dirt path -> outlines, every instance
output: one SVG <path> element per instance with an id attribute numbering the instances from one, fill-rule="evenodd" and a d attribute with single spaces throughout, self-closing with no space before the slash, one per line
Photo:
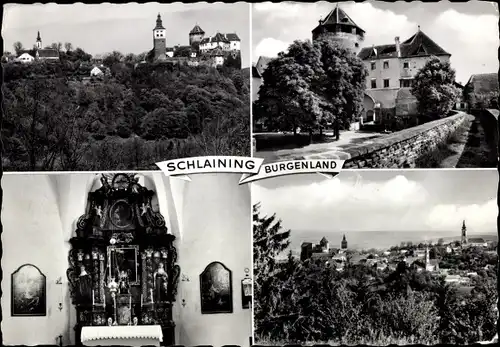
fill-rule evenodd
<path id="1" fill-rule="evenodd" d="M 441 168 L 456 168 L 459 161 L 466 146 L 468 140 L 470 129 L 472 125 L 475 120 L 472 117 L 465 120 L 463 125 L 456 132 L 447 147 L 447 151 L 449 155 L 442 160 L 438 167 Z"/>
<path id="2" fill-rule="evenodd" d="M 476 117 L 472 122 L 466 143 L 459 159 L 455 167 L 458 168 L 493 168 L 497 166 L 496 159 L 490 159 L 491 149 L 487 142 L 485 131 L 479 117 Z"/>

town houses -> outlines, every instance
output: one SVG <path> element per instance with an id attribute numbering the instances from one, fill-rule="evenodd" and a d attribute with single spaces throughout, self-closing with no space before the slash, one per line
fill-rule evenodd
<path id="1" fill-rule="evenodd" d="M 377 249 L 365 250 L 349 249 L 346 237 L 344 234 L 339 248 L 332 247 L 326 237 L 322 238 L 319 243 L 303 242 L 301 246 L 300 261 L 319 261 L 327 265 L 333 266 L 338 271 L 344 271 L 346 264 L 357 265 L 363 264 L 381 270 L 395 271 L 400 263 L 404 263 L 418 272 L 426 271 L 436 276 L 442 276 L 445 282 L 462 286 L 470 284 L 472 278 L 478 275 L 477 271 L 473 271 L 469 269 L 457 269 L 450 265 L 448 260 L 459 257 L 465 252 L 470 252 L 476 249 L 481 252 L 495 256 L 497 241 L 487 240 L 481 237 L 468 237 L 465 219 L 461 228 L 460 237 L 454 238 L 445 244 L 443 238 L 433 242 L 424 242 L 417 244 L 410 242 L 387 249 Z M 491 268 L 493 264 L 485 264 L 482 269 L 487 270 Z"/>

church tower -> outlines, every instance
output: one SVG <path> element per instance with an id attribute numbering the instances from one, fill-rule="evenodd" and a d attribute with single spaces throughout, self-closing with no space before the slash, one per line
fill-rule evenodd
<path id="1" fill-rule="evenodd" d="M 426 245 L 425 252 L 425 266 L 427 270 L 429 269 L 431 264 L 430 263 L 430 252 L 428 247 Z"/>
<path id="2" fill-rule="evenodd" d="M 320 246 L 323 253 L 328 253 L 329 251 L 329 244 L 328 240 L 324 237 L 323 237 L 320 242 Z"/>
<path id="3" fill-rule="evenodd" d="M 466 235 L 467 229 L 465 224 L 465 220 L 464 219 L 461 231 L 461 244 L 463 245 L 467 244 L 468 240 L 467 239 L 467 233 Z"/>
<path id="4" fill-rule="evenodd" d="M 42 42 L 40 34 L 40 33 L 38 30 L 36 41 L 36 48 L 38 49 L 42 49 Z"/>
<path id="5" fill-rule="evenodd" d="M 343 238 L 341 242 L 341 248 L 342 250 L 346 250 L 348 247 L 348 245 L 345 234 L 344 233 Z"/>
<path id="6" fill-rule="evenodd" d="M 205 33 L 197 23 L 194 28 L 190 31 L 189 36 L 189 42 L 190 46 L 196 45 L 200 45 L 199 44 L 204 37 Z"/>
<path id="7" fill-rule="evenodd" d="M 361 48 L 360 46 L 364 39 L 365 31 L 355 24 L 353 20 L 341 9 L 337 5 L 324 19 L 320 19 L 317 27 L 312 30 L 312 36 L 313 42 L 316 41 L 325 40 L 338 43 L 343 47 L 352 50 L 354 54 L 358 54 Z"/>
<path id="8" fill-rule="evenodd" d="M 154 57 L 154 60 L 161 60 L 166 59 L 166 30 L 162 24 L 162 20 L 160 14 L 158 14 L 155 27 L 153 30 Z"/>

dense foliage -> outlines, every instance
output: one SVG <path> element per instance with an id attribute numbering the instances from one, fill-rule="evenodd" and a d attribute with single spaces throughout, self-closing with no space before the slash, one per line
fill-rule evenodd
<path id="1" fill-rule="evenodd" d="M 496 332 L 497 269 L 497 256 L 474 247 L 462 254 L 446 255 L 445 264 L 459 263 L 471 270 L 476 269 L 480 270 L 472 282 L 473 290 L 464 292 L 458 287 L 445 283 L 443 277 L 400 262 L 395 270 L 379 270 L 375 267 L 351 262 L 351 256 L 347 253 L 347 263 L 343 271 L 337 271 L 335 263 L 329 264 L 323 261 L 311 259 L 301 262 L 290 255 L 288 261 L 276 263 L 273 258 L 286 243 L 289 232 L 284 233 L 275 219 L 261 218 L 256 209 L 254 219 L 261 222 L 254 224 L 255 240 L 267 240 L 254 243 L 255 254 L 260 255 L 255 263 L 255 337 L 257 343 L 285 344 L 311 342 L 317 343 L 386 345 L 391 344 L 465 344 L 492 339 Z M 282 235 L 278 243 L 273 241 L 274 235 Z M 484 269 L 484 264 L 495 264 L 490 268 Z"/>
<path id="2" fill-rule="evenodd" d="M 249 72 L 227 66 L 220 68 L 162 64 L 136 64 L 146 56 L 123 55 L 116 51 L 104 57 L 103 76 L 90 78 L 90 72 L 94 65 L 88 61 L 92 57 L 79 49 L 61 53 L 61 62 L 41 62 L 32 64 L 4 63 L 3 105 L 4 111 L 2 138 L 4 146 L 3 164 L 5 170 L 90 170 L 155 169 L 155 162 L 180 157 L 211 155 L 248 155 L 250 146 L 249 127 Z"/>
<path id="3" fill-rule="evenodd" d="M 295 41 L 289 48 L 287 52 L 281 52 L 276 59 L 270 61 L 263 74 L 263 83 L 258 91 L 259 97 L 254 103 L 253 113 L 255 122 L 263 123 L 268 130 L 295 131 L 300 128 L 311 131 L 322 128 L 335 123 L 342 127 L 346 127 L 360 116 L 363 106 L 363 98 L 367 73 L 366 69 L 361 60 L 350 51 L 330 42 L 320 41 L 312 43 L 308 41 Z"/>
<path id="4" fill-rule="evenodd" d="M 442 62 L 438 57 L 431 57 L 426 63 L 418 72 L 414 78 L 414 83 L 412 87 L 411 92 L 417 100 L 418 104 L 418 111 L 420 115 L 428 120 L 433 120 L 448 116 L 449 113 L 453 108 L 458 100 L 460 90 L 455 85 L 455 72 L 451 67 L 450 62 Z"/>

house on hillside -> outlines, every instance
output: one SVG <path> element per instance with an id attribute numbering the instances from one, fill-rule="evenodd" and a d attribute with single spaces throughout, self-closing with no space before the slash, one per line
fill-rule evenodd
<path id="1" fill-rule="evenodd" d="M 471 76 L 464 88 L 464 96 L 471 109 L 492 108 L 498 108 L 499 86 L 498 77 L 498 73 L 488 73 L 486 74 L 475 74 Z"/>
<path id="2" fill-rule="evenodd" d="M 59 61 L 60 59 L 59 51 L 55 49 L 50 48 L 47 48 L 43 49 L 37 49 L 36 52 L 36 59 L 42 61 Z"/>
<path id="3" fill-rule="evenodd" d="M 104 72 L 99 68 L 96 66 L 94 66 L 90 72 L 90 76 L 93 77 L 100 77 L 104 76 Z"/>
<path id="4" fill-rule="evenodd" d="M 32 63 L 35 59 L 35 57 L 30 54 L 31 53 L 25 52 L 21 54 L 14 60 L 23 63 Z"/>
<path id="5" fill-rule="evenodd" d="M 488 243 L 482 238 L 469 238 L 468 241 L 467 245 L 473 247 L 487 247 L 488 245 Z"/>

